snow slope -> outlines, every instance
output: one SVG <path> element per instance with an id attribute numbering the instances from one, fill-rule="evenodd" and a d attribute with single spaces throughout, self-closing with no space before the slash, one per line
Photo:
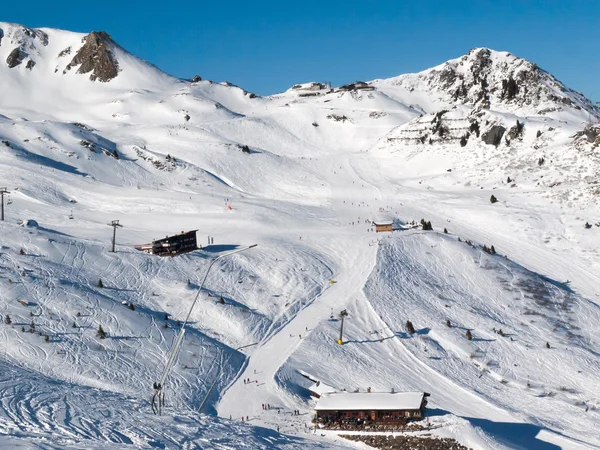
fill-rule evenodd
<path id="1" fill-rule="evenodd" d="M 360 88 L 311 88 L 310 83 L 270 97 L 259 97 L 229 83 L 176 79 L 134 56 L 100 33 L 98 60 L 117 61 L 117 76 L 103 83 L 69 63 L 92 38 L 88 35 L 0 23 L 0 185 L 8 187 L 6 222 L 0 223 L 0 314 L 11 321 L 1 326 L 0 417 L 0 446 L 123 448 L 335 448 L 361 445 L 309 429 L 313 406 L 302 371 L 338 388 L 429 392 L 432 432 L 475 448 L 598 448 L 598 336 L 599 269 L 598 147 L 592 132 L 597 110 L 590 102 L 532 64 L 509 54 L 480 49 L 428 71 L 373 82 Z M 213 256 L 255 242 L 258 248 L 219 261 L 209 274 L 166 391 L 166 417 L 151 416 L 149 398 L 173 340 Z M 212 236 L 214 244 L 182 257 L 160 258 L 135 251 L 132 246 L 194 228 L 202 245 Z M 377 236 L 367 219 L 400 219 L 407 230 Z M 117 253 L 108 253 L 112 230 L 106 224 L 118 218 L 124 227 L 117 230 Z M 423 218 L 432 222 L 435 232 L 421 232 L 406 224 Z M 349 311 L 342 347 L 337 342 L 341 309 Z M 7 60 L 16 47 L 26 53 L 21 63 L 10 68 Z M 495 245 L 496 255 L 485 254 L 478 245 Z M 412 320 L 418 333 L 407 335 L 405 320 Z M 25 219 L 35 219 L 39 225 L 20 226 Z M 107 339 L 97 337 L 99 325 L 107 332 Z M 467 328 L 475 335 L 472 342 L 463 337 Z M 505 128 L 495 143 L 490 133 Z"/>

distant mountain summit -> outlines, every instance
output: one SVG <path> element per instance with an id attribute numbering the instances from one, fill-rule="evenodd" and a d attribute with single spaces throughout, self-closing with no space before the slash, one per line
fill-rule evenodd
<path id="1" fill-rule="evenodd" d="M 384 80 L 375 80 L 373 84 L 380 87 L 390 86 L 403 89 L 409 92 L 418 92 L 435 97 L 443 106 L 466 105 L 483 109 L 495 109 L 530 115 L 539 115 L 566 110 L 585 111 L 590 114 L 599 115 L 600 109 L 580 93 L 567 87 L 550 74 L 529 61 L 515 56 L 510 53 L 496 51 L 486 48 L 474 48 L 462 57 L 450 60 L 436 67 L 413 74 L 407 74 Z"/>

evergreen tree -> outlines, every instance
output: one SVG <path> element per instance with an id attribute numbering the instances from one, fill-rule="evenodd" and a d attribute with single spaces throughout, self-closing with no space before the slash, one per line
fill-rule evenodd
<path id="1" fill-rule="evenodd" d="M 99 279 L 97 285 L 97 287 L 101 288 L 105 288 L 104 287 L 103 283 L 101 279 Z"/>
<path id="2" fill-rule="evenodd" d="M 492 204 L 497 202 L 498 201 L 496 197 L 493 195 L 491 195 L 490 200 L 490 201 Z"/>
<path id="3" fill-rule="evenodd" d="M 21 248 L 19 253 L 21 254 L 19 255 L 25 255 L 25 250 L 24 252 L 23 248 Z"/>
<path id="4" fill-rule="evenodd" d="M 448 234 L 448 231 L 445 227 L 444 229 L 444 233 L 447 234 Z"/>
<path id="5" fill-rule="evenodd" d="M 130 303 L 128 307 L 129 309 L 133 311 L 134 309 L 135 311 L 135 307 L 133 303 Z"/>
<path id="6" fill-rule="evenodd" d="M 546 348 L 550 349 L 551 347 L 549 343 L 550 342 L 546 342 Z"/>
<path id="7" fill-rule="evenodd" d="M 490 253 L 492 254 L 496 254 L 496 251 L 493 245 L 490 247 Z"/>
<path id="8" fill-rule="evenodd" d="M 103 329 L 101 325 L 99 325 L 99 327 L 97 331 L 97 337 L 101 339 L 105 339 L 106 337 L 106 333 Z"/>
<path id="9" fill-rule="evenodd" d="M 7 314 L 5 317 L 5 324 L 9 325 L 13 322 L 12 321 L 9 315 Z"/>
<path id="10" fill-rule="evenodd" d="M 406 328 L 407 330 L 410 334 L 414 334 L 415 332 L 414 326 L 413 325 L 411 321 L 407 320 L 406 324 Z"/>
<path id="11" fill-rule="evenodd" d="M 451 327 L 452 327 L 451 321 L 448 319 L 446 321 L 446 326 L 450 328 Z"/>
<path id="12" fill-rule="evenodd" d="M 473 338 L 472 334 L 470 330 L 467 330 L 466 333 L 466 337 L 470 342 Z"/>

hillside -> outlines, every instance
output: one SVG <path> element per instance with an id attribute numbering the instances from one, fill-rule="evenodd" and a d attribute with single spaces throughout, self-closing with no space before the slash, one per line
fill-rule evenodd
<path id="1" fill-rule="evenodd" d="M 129 53 L 102 31 L 85 34 L 0 23 L 0 186 L 6 187 L 5 222 L 0 222 L 0 307 L 3 369 L 0 374 L 0 447 L 44 445 L 48 448 L 358 448 L 333 432 L 309 432 L 315 401 L 308 396 L 306 372 L 336 388 L 429 391 L 432 432 L 472 448 L 599 448 L 600 436 L 593 426 L 599 418 L 597 332 L 600 296 L 600 208 L 597 106 L 533 64 L 504 52 L 481 49 L 418 74 L 335 87 L 319 83 L 300 83 L 281 93 L 263 98 L 226 82 L 177 79 Z M 149 399 L 168 352 L 212 259 L 225 251 L 256 243 L 259 247 L 219 261 L 208 276 L 166 389 L 165 417 L 152 416 Z M 164 259 L 137 251 L 133 246 L 195 228 L 203 250 Z M 370 220 L 396 219 L 404 230 L 385 235 L 374 234 Z M 336 343 L 339 325 L 335 315 L 345 308 L 348 312 L 342 347 Z M 106 224 L 118 218 L 117 253 L 109 252 L 112 229 Z M 432 222 L 434 231 L 421 231 L 409 224 L 423 218 Z M 405 320 L 415 323 L 416 335 L 406 333 Z M 496 247 L 496 256 L 481 251 L 483 245 Z M 263 410 L 264 402 L 280 409 Z M 463 337 L 470 328 L 474 340 Z"/>

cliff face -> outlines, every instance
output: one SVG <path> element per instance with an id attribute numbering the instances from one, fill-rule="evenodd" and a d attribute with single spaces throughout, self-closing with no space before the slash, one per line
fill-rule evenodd
<path id="1" fill-rule="evenodd" d="M 95 81 L 107 82 L 115 78 L 119 72 L 119 67 L 118 62 L 112 50 L 115 44 L 109 35 L 105 32 L 92 32 L 83 38 L 84 45 L 80 48 L 69 64 L 65 67 L 65 72 L 76 66 L 80 65 L 76 73 L 83 74 L 90 73 L 90 80 Z"/>

